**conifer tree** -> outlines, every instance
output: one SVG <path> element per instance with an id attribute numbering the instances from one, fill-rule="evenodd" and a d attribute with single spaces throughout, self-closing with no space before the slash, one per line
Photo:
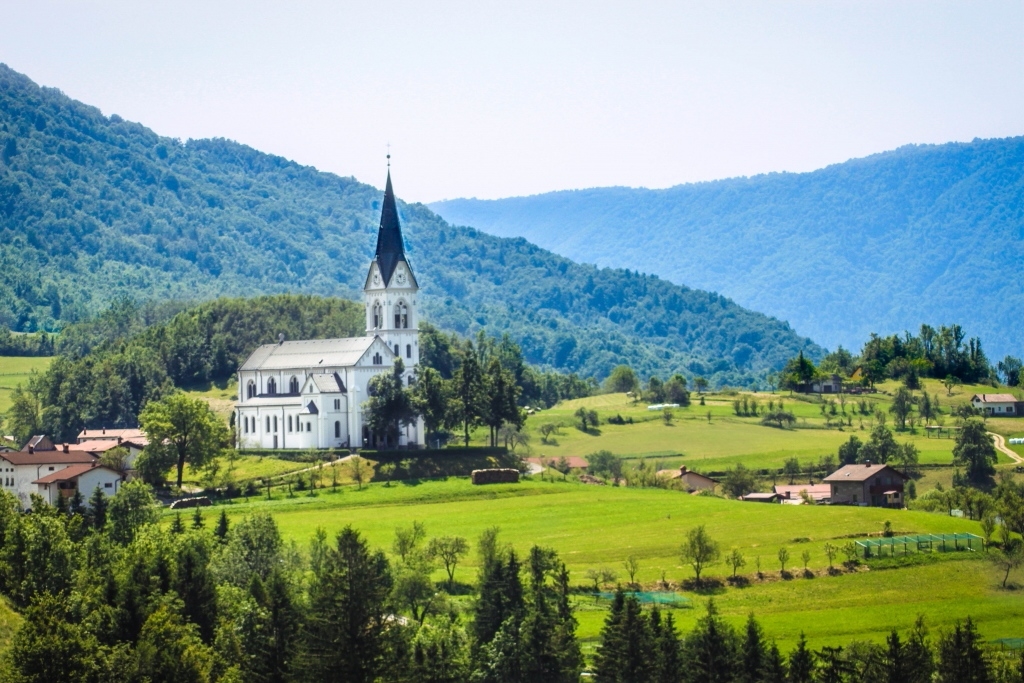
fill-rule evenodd
<path id="1" fill-rule="evenodd" d="M 776 643 L 773 641 L 766 651 L 765 664 L 762 679 L 763 683 L 786 683 L 788 677 L 785 662 Z"/>
<path id="2" fill-rule="evenodd" d="M 89 500 L 89 515 L 92 527 L 97 530 L 101 530 L 106 526 L 108 504 L 107 497 L 99 487 L 96 487 Z"/>
<path id="3" fill-rule="evenodd" d="M 972 620 L 969 616 L 964 623 L 957 622 L 952 630 L 939 639 L 938 652 L 937 681 L 941 683 L 988 683 L 991 679 L 989 668 L 982 649 L 982 640 Z"/>
<path id="4" fill-rule="evenodd" d="M 677 632 L 672 614 L 668 612 L 663 619 L 655 606 L 650 615 L 651 627 L 654 640 L 654 674 L 651 680 L 655 683 L 681 683 L 683 679 L 683 667 L 681 643 Z"/>
<path id="5" fill-rule="evenodd" d="M 85 512 L 84 498 L 80 490 L 76 487 L 75 491 L 69 502 L 69 513 L 73 515 L 81 515 Z"/>
<path id="6" fill-rule="evenodd" d="M 742 667 L 738 678 L 741 683 L 758 683 L 763 680 L 763 673 L 767 655 L 762 628 L 755 619 L 752 612 L 748 617 L 745 628 L 745 632 L 742 647 Z"/>
<path id="7" fill-rule="evenodd" d="M 229 529 L 229 521 L 225 510 L 222 510 L 220 516 L 219 516 L 217 525 L 214 531 L 214 535 L 222 542 L 225 542 Z"/>
<path id="8" fill-rule="evenodd" d="M 814 671 L 814 654 L 808 649 L 805 634 L 801 632 L 797 645 L 794 650 L 790 653 L 788 665 L 789 673 L 788 679 L 789 683 L 812 683 Z"/>
<path id="9" fill-rule="evenodd" d="M 687 679 L 692 683 L 731 683 L 735 672 L 740 668 L 740 649 L 739 640 L 734 630 L 721 619 L 713 600 L 709 600 L 706 615 L 699 620 L 694 630 L 684 641 L 684 667 L 688 673 Z"/>
<path id="10" fill-rule="evenodd" d="M 202 513 L 201 508 L 197 506 L 194 510 L 192 517 L 192 528 L 196 530 L 204 528 L 204 521 Z"/>
<path id="11" fill-rule="evenodd" d="M 184 525 L 182 521 L 180 513 L 177 513 L 174 518 L 170 527 L 170 532 L 173 534 L 180 534 L 184 533 L 185 529 Z"/>
<path id="12" fill-rule="evenodd" d="M 912 630 L 908 635 L 907 641 L 903 648 L 903 655 L 906 662 L 906 683 L 928 683 L 932 681 L 935 665 L 934 655 L 928 637 L 928 633 L 923 616 L 918 615 Z"/>

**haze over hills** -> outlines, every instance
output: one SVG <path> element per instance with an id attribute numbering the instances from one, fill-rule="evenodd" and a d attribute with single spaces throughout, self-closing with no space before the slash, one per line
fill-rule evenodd
<path id="1" fill-rule="evenodd" d="M 19 331 L 56 328 L 101 310 L 118 296 L 129 295 L 139 300 L 206 299 L 218 296 L 289 292 L 358 297 L 372 252 L 379 218 L 380 190 L 221 139 L 180 141 L 162 137 L 141 125 L 103 114 L 0 65 L 0 324 Z M 682 372 L 745 385 L 803 349 L 816 358 L 823 350 L 779 320 L 744 309 L 718 294 L 694 290 L 634 272 L 579 265 L 520 239 L 504 239 L 449 225 L 423 205 L 400 205 L 409 254 L 422 284 L 428 319 L 441 327 L 469 334 L 483 327 L 491 333 L 510 332 L 532 363 L 599 377 L 623 361 L 645 374 Z"/>
<path id="2" fill-rule="evenodd" d="M 784 173 L 684 185 L 662 190 L 610 187 L 495 200 L 455 199 L 429 205 L 449 222 L 473 226 L 500 237 L 520 236 L 567 257 L 601 266 L 635 268 L 696 287 L 722 292 L 742 305 L 777 316 L 831 349 L 840 344 L 857 351 L 871 332 L 894 333 L 917 329 L 921 323 L 961 323 L 970 334 L 981 336 L 991 360 L 1024 351 L 1021 331 L 1024 297 L 1024 137 L 929 146 L 910 146 L 802 174 Z"/>

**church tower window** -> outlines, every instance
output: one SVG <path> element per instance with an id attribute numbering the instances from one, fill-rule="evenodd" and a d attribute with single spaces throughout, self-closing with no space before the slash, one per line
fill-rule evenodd
<path id="1" fill-rule="evenodd" d="M 413 358 L 412 357 L 412 345 L 407 343 L 406 348 L 406 357 L 409 359 Z"/>
<path id="2" fill-rule="evenodd" d="M 395 356 L 400 357 L 400 348 L 398 344 L 396 344 L 394 348 L 394 350 Z"/>
<path id="3" fill-rule="evenodd" d="M 383 317 L 381 307 L 379 302 L 374 304 L 373 309 L 373 329 L 380 329 L 382 322 Z"/>
<path id="4" fill-rule="evenodd" d="M 396 329 L 408 329 L 408 308 L 404 302 L 400 302 L 396 305 L 394 317 Z"/>

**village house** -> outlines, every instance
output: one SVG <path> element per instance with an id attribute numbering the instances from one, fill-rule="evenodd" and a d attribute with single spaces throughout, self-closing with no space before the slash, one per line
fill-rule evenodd
<path id="1" fill-rule="evenodd" d="M 110 429 L 102 428 L 104 429 L 86 429 L 81 431 L 77 438 L 77 443 L 83 443 L 89 441 L 97 441 L 108 440 L 117 442 L 119 444 L 124 441 L 131 441 L 145 438 L 145 432 L 138 428 Z"/>
<path id="2" fill-rule="evenodd" d="M 98 462 L 98 457 L 94 454 L 84 451 L 67 449 L 36 451 L 32 449 L 8 453 L 0 453 L 0 478 L 2 478 L 3 489 L 17 496 L 21 505 L 27 509 L 31 504 L 31 494 L 39 492 L 37 481 L 49 475 L 75 465 L 92 465 Z"/>
<path id="3" fill-rule="evenodd" d="M 718 483 L 716 480 L 688 469 L 686 464 L 677 469 L 658 470 L 657 476 L 681 480 L 688 491 L 693 492 L 707 490 L 713 491 Z"/>
<path id="4" fill-rule="evenodd" d="M 1018 401 L 1014 395 L 1005 394 L 976 394 L 972 396 L 971 403 L 974 408 L 987 415 L 1001 417 L 1019 417 L 1024 406 L 1024 402 Z"/>
<path id="5" fill-rule="evenodd" d="M 112 496 L 116 494 L 124 480 L 123 476 L 115 470 L 93 461 L 92 463 L 73 464 L 48 474 L 32 482 L 37 486 L 37 492 L 49 505 L 56 505 L 59 497 L 63 496 L 66 499 L 73 497 L 76 491 L 81 491 L 83 505 L 88 506 L 90 498 L 98 488 L 106 496 Z"/>
<path id="6" fill-rule="evenodd" d="M 903 508 L 904 504 L 904 483 L 909 478 L 887 465 L 866 463 L 846 465 L 822 480 L 831 487 L 831 504 L 846 504 L 863 506 Z"/>

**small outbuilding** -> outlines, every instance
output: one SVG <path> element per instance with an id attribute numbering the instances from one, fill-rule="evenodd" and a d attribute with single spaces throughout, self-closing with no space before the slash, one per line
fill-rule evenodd
<path id="1" fill-rule="evenodd" d="M 677 470 L 673 469 L 661 470 L 657 472 L 657 476 L 673 479 L 678 479 L 682 481 L 686 488 L 690 491 L 714 490 L 719 482 L 709 477 L 688 469 L 687 465 L 683 465 Z"/>
<path id="2" fill-rule="evenodd" d="M 908 477 L 885 464 L 847 464 L 822 480 L 831 487 L 831 503 L 879 507 L 889 507 L 902 508 L 904 504 L 904 485 Z"/>
<path id="3" fill-rule="evenodd" d="M 753 492 L 740 497 L 739 500 L 747 502 L 774 503 L 780 502 L 780 497 L 777 493 L 771 492 Z"/>

